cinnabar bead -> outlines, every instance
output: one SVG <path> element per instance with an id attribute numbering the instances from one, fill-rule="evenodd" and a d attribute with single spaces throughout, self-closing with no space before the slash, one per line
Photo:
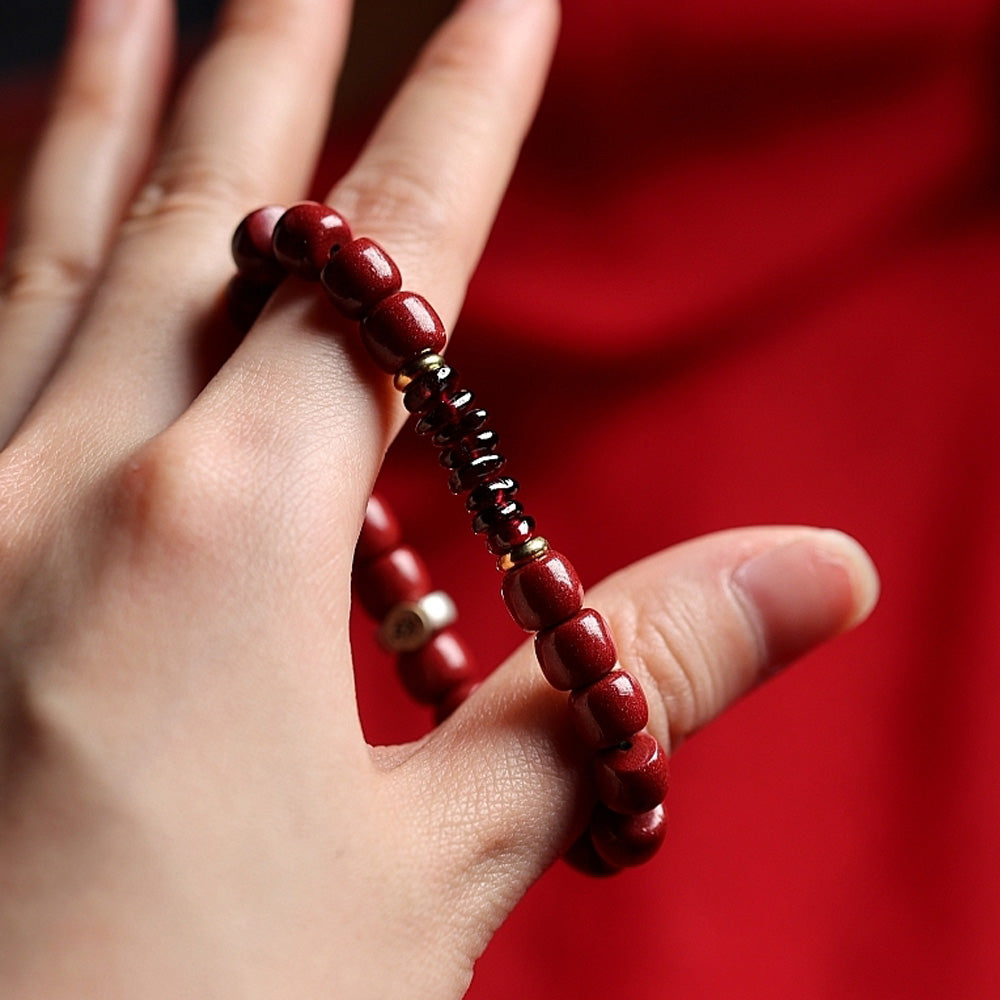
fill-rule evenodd
<path id="1" fill-rule="evenodd" d="M 543 674 L 553 687 L 560 690 L 571 690 L 585 687 L 604 677 L 615 667 L 617 660 L 616 648 L 604 618 L 593 609 L 587 607 L 560 624 L 540 632 L 535 638 L 535 652 Z"/>
<path id="2" fill-rule="evenodd" d="M 352 240 L 349 225 L 337 211 L 318 202 L 306 201 L 291 206 L 278 220 L 275 226 L 272 241 L 274 254 L 280 264 L 290 272 L 304 279 L 314 281 L 318 279 L 332 252 Z"/>
<path id="3" fill-rule="evenodd" d="M 440 702 L 456 687 L 470 681 L 472 674 L 472 659 L 469 650 L 458 634 L 449 629 L 444 629 L 431 637 L 429 641 L 418 650 L 400 654 L 397 659 L 397 672 L 404 687 L 415 700 L 423 704 L 434 704 Z"/>
<path id="4" fill-rule="evenodd" d="M 502 555 L 533 537 L 535 530 L 535 523 L 534 518 L 527 516 L 511 519 L 490 532 L 487 536 L 486 542 L 488 551 L 495 555 Z"/>
<path id="5" fill-rule="evenodd" d="M 506 572 L 501 583 L 502 597 L 514 621 L 526 631 L 536 632 L 564 621 L 581 609 L 583 596 L 582 585 L 571 563 L 558 552 L 550 551 L 543 556 Z"/>
<path id="6" fill-rule="evenodd" d="M 381 300 L 401 290 L 401 276 L 398 268 L 381 246 L 364 236 L 348 243 L 333 255 L 321 271 L 320 280 L 330 300 L 339 311 L 348 318 L 358 321 Z"/>
<path id="7" fill-rule="evenodd" d="M 663 805 L 658 805 L 649 811 L 636 815 L 622 815 L 599 805 L 595 808 L 591 821 L 590 833 L 591 841 L 598 855 L 610 865 L 622 868 L 643 864 L 653 857 L 665 838 L 667 827 L 666 815 Z"/>
<path id="8" fill-rule="evenodd" d="M 422 373 L 413 380 L 406 389 L 403 396 L 404 407 L 412 414 L 421 413 L 441 400 L 442 396 L 452 392 L 457 384 L 460 375 L 451 365 L 444 364 L 439 367 Z"/>
<path id="9" fill-rule="evenodd" d="M 472 514 L 478 514 L 491 507 L 499 507 L 511 500 L 518 492 L 520 488 L 518 481 L 507 475 L 484 483 L 472 490 L 466 500 L 466 510 Z"/>
<path id="10" fill-rule="evenodd" d="M 227 287 L 227 310 L 230 321 L 238 332 L 245 334 L 257 319 L 277 285 L 275 284 L 263 283 L 238 272 L 230 280 Z"/>
<path id="11" fill-rule="evenodd" d="M 599 855 L 593 845 L 588 828 L 570 847 L 563 856 L 563 860 L 572 867 L 584 874 L 594 877 L 608 877 L 621 872 L 620 866 L 610 864 Z"/>
<path id="12" fill-rule="evenodd" d="M 455 445 L 444 450 L 439 456 L 439 463 L 447 469 L 453 469 L 479 456 L 496 450 L 499 443 L 499 436 L 495 430 L 487 428 L 479 431 L 464 438 Z"/>
<path id="13" fill-rule="evenodd" d="M 645 728 L 648 721 L 648 706 L 641 686 L 631 675 L 622 670 L 615 670 L 588 686 L 574 691 L 569 700 L 572 722 L 582 741 L 595 748 L 607 748 L 620 744 Z"/>
<path id="14" fill-rule="evenodd" d="M 594 761 L 595 784 L 600 801 L 614 812 L 633 815 L 646 812 L 664 801 L 669 785 L 669 763 L 665 752 L 659 742 L 647 732 L 639 732 L 622 746 L 598 752 Z"/>
<path id="15" fill-rule="evenodd" d="M 449 690 L 435 705 L 434 715 L 435 721 L 438 725 L 449 717 L 476 691 L 480 684 L 472 679 L 461 682 Z"/>
<path id="16" fill-rule="evenodd" d="M 402 538 L 401 526 L 394 512 L 379 496 L 373 494 L 368 500 L 364 520 L 355 550 L 355 563 L 360 564 L 369 561 L 399 545 Z"/>
<path id="17" fill-rule="evenodd" d="M 467 416 L 472 416 L 470 422 L 477 420 L 479 412 L 483 414 L 483 422 L 486 418 L 485 411 L 474 411 L 471 415 L 467 412 L 474 398 L 473 393 L 466 389 L 460 389 L 435 404 L 422 415 L 415 425 L 415 431 L 419 435 L 435 434 L 447 426 L 460 427 Z"/>
<path id="18" fill-rule="evenodd" d="M 376 364 L 388 374 L 393 374 L 420 354 L 427 352 L 440 353 L 447 341 L 442 321 L 426 299 L 413 292 L 399 291 L 379 301 L 361 322 L 361 338 Z"/>
<path id="19" fill-rule="evenodd" d="M 281 281 L 286 274 L 274 255 L 272 241 L 275 225 L 285 211 L 283 206 L 269 205 L 258 209 L 248 214 L 240 223 L 234 233 L 231 244 L 232 257 L 240 273 L 258 282 L 275 285 Z"/>
<path id="20" fill-rule="evenodd" d="M 469 392 L 469 400 L 456 419 L 438 424 L 433 420 L 422 418 L 416 425 L 417 434 L 433 433 L 432 442 L 436 447 L 445 447 L 459 441 L 466 436 L 480 429 L 489 418 L 488 412 L 481 408 L 468 408 L 473 396 Z"/>
<path id="21" fill-rule="evenodd" d="M 483 481 L 495 475 L 506 462 L 505 456 L 495 453 L 488 453 L 473 458 L 461 466 L 453 470 L 449 478 L 449 487 L 452 493 L 457 494 L 470 490 Z"/>
<path id="22" fill-rule="evenodd" d="M 353 581 L 356 594 L 367 613 L 380 622 L 394 606 L 405 601 L 414 601 L 430 592 L 431 586 L 429 575 L 423 560 L 413 548 L 407 545 L 399 545 L 366 563 L 356 566 Z"/>

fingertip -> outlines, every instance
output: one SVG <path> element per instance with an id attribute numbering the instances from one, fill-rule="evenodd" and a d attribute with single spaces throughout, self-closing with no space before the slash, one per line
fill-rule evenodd
<path id="1" fill-rule="evenodd" d="M 810 529 L 793 539 L 758 552 L 735 568 L 732 579 L 735 590 L 757 629 L 763 660 L 772 670 L 792 661 L 826 640 L 858 624 L 868 616 L 876 602 L 879 590 L 878 576 L 870 557 L 857 541 L 842 532 L 828 529 Z"/>

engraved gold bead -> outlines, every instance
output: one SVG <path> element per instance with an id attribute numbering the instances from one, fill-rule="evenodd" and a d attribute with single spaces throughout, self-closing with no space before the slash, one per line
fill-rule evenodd
<path id="1" fill-rule="evenodd" d="M 420 648 L 437 632 L 455 622 L 457 615 L 454 603 L 448 594 L 442 591 L 433 591 L 413 602 L 402 602 L 391 609 L 378 628 L 377 639 L 385 650 L 396 653 L 412 652 Z"/>
<path id="2" fill-rule="evenodd" d="M 394 376 L 393 383 L 397 390 L 403 391 L 418 377 L 423 374 L 440 368 L 446 364 L 445 359 L 437 354 L 429 352 L 419 356 L 399 370 Z"/>
<path id="3" fill-rule="evenodd" d="M 499 557 L 497 564 L 498 570 L 505 572 L 533 561 L 547 554 L 550 547 L 548 542 L 543 536 L 535 536 L 525 542 L 521 543 Z"/>

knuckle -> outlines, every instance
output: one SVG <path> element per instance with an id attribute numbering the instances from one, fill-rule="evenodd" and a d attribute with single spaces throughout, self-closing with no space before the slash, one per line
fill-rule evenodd
<path id="1" fill-rule="evenodd" d="M 249 492 L 239 487 L 243 481 L 231 442 L 217 437 L 193 435 L 177 425 L 147 443 L 124 463 L 113 486 L 111 506 L 113 520 L 138 560 L 162 559 L 175 566 L 189 566 L 191 562 L 226 558 L 239 538 L 239 529 L 249 501 Z"/>
<path id="2" fill-rule="evenodd" d="M 7 302 L 77 298 L 83 295 L 96 279 L 99 265 L 85 252 L 75 251 L 70 247 L 35 247 L 27 246 L 11 254 L 6 263 L 0 282 L 0 298 Z"/>

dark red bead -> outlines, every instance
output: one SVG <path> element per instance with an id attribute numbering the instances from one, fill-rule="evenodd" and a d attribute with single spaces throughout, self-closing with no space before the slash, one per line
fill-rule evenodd
<path id="1" fill-rule="evenodd" d="M 640 815 L 623 815 L 598 805 L 592 817 L 590 831 L 591 841 L 598 855 L 609 864 L 623 868 L 645 863 L 653 857 L 665 838 L 667 827 L 666 814 L 662 804 Z"/>
<path id="2" fill-rule="evenodd" d="M 355 564 L 366 562 L 398 546 L 402 538 L 402 531 L 397 517 L 388 505 L 377 495 L 373 495 L 369 498 L 366 508 L 365 516 L 355 551 Z"/>
<path id="3" fill-rule="evenodd" d="M 470 422 L 477 420 L 481 412 L 483 423 L 487 418 L 486 412 L 482 410 L 473 411 L 470 415 L 467 411 L 475 396 L 468 389 L 461 389 L 442 399 L 425 412 L 415 424 L 415 430 L 419 435 L 436 434 L 446 427 L 450 426 L 458 428 L 470 418 Z"/>
<path id="4" fill-rule="evenodd" d="M 517 501 L 510 500 L 493 507 L 486 507 L 475 516 L 472 523 L 474 534 L 487 534 L 499 528 L 510 521 L 518 519 L 524 515 L 524 507 Z"/>
<path id="5" fill-rule="evenodd" d="M 648 720 L 648 706 L 641 686 L 629 673 L 617 669 L 590 685 L 572 692 L 569 702 L 573 723 L 582 740 L 594 748 L 607 748 L 622 743 L 646 727 Z"/>
<path id="6" fill-rule="evenodd" d="M 232 257 L 240 273 L 258 282 L 275 285 L 284 278 L 284 271 L 274 255 L 272 241 L 275 225 L 285 211 L 284 207 L 271 205 L 260 208 L 249 214 L 242 220 L 234 233 L 231 244 Z"/>
<path id="7" fill-rule="evenodd" d="M 460 374 L 450 365 L 444 364 L 439 367 L 422 373 L 415 378 L 406 388 L 403 399 L 405 408 L 412 414 L 421 413 L 442 400 L 442 396 L 450 393 L 456 388 Z"/>
<path id="8" fill-rule="evenodd" d="M 487 428 L 479 431 L 463 439 L 454 445 L 441 452 L 439 459 L 440 464 L 447 469 L 453 469 L 479 456 L 496 450 L 499 443 L 499 436 L 495 430 Z"/>
<path id="9" fill-rule="evenodd" d="M 361 338 L 377 365 L 386 373 L 393 374 L 423 352 L 441 353 L 447 340 L 444 327 L 436 312 L 422 296 L 412 292 L 399 291 L 381 300 L 361 322 Z"/>
<path id="10" fill-rule="evenodd" d="M 274 254 L 281 265 L 291 273 L 307 280 L 317 280 L 330 257 L 331 252 L 347 244 L 351 239 L 350 227 L 341 215 L 333 209 L 316 202 L 307 201 L 291 206 L 278 220 L 274 229 L 272 244 Z"/>
<path id="11" fill-rule="evenodd" d="M 227 309 L 230 321 L 240 333 L 247 333 L 260 314 L 277 285 L 259 282 L 241 273 L 237 273 L 230 280 L 227 287 Z"/>
<path id="12" fill-rule="evenodd" d="M 505 456 L 495 453 L 488 453 L 473 458 L 461 466 L 453 470 L 449 478 L 449 487 L 452 493 L 457 494 L 470 490 L 480 483 L 496 474 L 506 462 Z"/>
<path id="13" fill-rule="evenodd" d="M 501 586 L 502 596 L 514 621 L 525 630 L 535 632 L 555 625 L 566 620 L 581 609 L 583 596 L 582 585 L 571 563 L 558 552 L 550 551 L 539 558 L 510 570 L 504 575 Z"/>
<path id="14" fill-rule="evenodd" d="M 595 783 L 599 798 L 608 808 L 617 813 L 636 814 L 646 812 L 664 801 L 669 785 L 669 764 L 666 754 L 658 741 L 647 732 L 638 732 L 624 745 L 599 752 L 595 757 L 594 767 Z"/>
<path id="15" fill-rule="evenodd" d="M 588 828 L 563 855 L 563 860 L 573 868 L 582 873 L 594 877 L 608 877 L 622 871 L 619 866 L 609 864 L 597 852 L 593 845 Z"/>
<path id="16" fill-rule="evenodd" d="M 509 551 L 517 545 L 524 543 L 533 537 L 535 532 L 535 519 L 529 516 L 510 519 L 489 533 L 486 540 L 488 551 L 495 555 L 500 555 Z"/>
<path id="17" fill-rule="evenodd" d="M 479 682 L 468 680 L 460 683 L 451 689 L 436 703 L 434 714 L 435 722 L 439 724 L 452 715 L 480 686 Z"/>
<path id="18" fill-rule="evenodd" d="M 466 508 L 469 513 L 476 514 L 483 512 L 488 508 L 501 506 L 509 502 L 518 492 L 520 488 L 518 481 L 510 477 L 504 476 L 484 483 L 472 490 L 466 500 Z"/>
<path id="19" fill-rule="evenodd" d="M 543 674 L 551 685 L 560 690 L 570 690 L 588 686 L 606 675 L 615 667 L 617 660 L 616 648 L 604 618 L 596 610 L 585 608 L 562 623 L 538 633 L 535 639 L 535 652 Z"/>
<path id="20" fill-rule="evenodd" d="M 414 549 L 406 545 L 400 545 L 370 561 L 355 567 L 353 584 L 359 600 L 369 615 L 380 622 L 395 605 L 405 601 L 414 601 L 430 592 L 431 588 L 429 574 L 423 561 Z"/>
<path id="21" fill-rule="evenodd" d="M 482 427 L 489 418 L 488 412 L 481 408 L 469 408 L 473 395 L 469 392 L 469 401 L 455 419 L 438 423 L 436 415 L 429 414 L 415 425 L 418 434 L 432 433 L 432 443 L 438 447 L 444 447 L 455 443 Z"/>
<path id="22" fill-rule="evenodd" d="M 451 690 L 470 680 L 472 675 L 472 659 L 468 649 L 457 633 L 449 629 L 445 629 L 432 636 L 428 642 L 418 650 L 400 654 L 397 659 L 397 672 L 404 687 L 415 700 L 424 704 L 434 704 L 443 700 Z"/>
<path id="23" fill-rule="evenodd" d="M 399 291 L 401 287 L 401 276 L 398 268 L 382 247 L 365 236 L 348 243 L 333 255 L 322 270 L 320 278 L 324 288 L 335 307 L 349 319 L 359 320 L 381 300 Z"/>

